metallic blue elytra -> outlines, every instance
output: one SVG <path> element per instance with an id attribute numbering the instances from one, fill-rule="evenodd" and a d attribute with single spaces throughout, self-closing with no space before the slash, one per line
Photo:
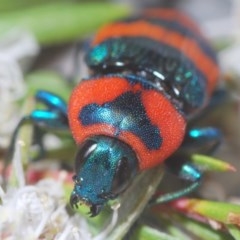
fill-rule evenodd
<path id="1" fill-rule="evenodd" d="M 162 141 L 158 127 L 153 125 L 148 117 L 142 104 L 140 91 L 136 93 L 130 92 L 126 92 L 112 101 L 113 102 L 107 102 L 101 105 L 93 103 L 85 106 L 81 111 L 79 115 L 79 119 L 83 125 L 92 125 L 98 123 L 104 123 L 112 125 L 116 130 L 115 136 L 117 137 L 123 131 L 127 131 L 131 132 L 139 137 L 144 143 L 148 149 L 152 150 L 159 149 L 161 145 Z"/>
<path id="2" fill-rule="evenodd" d="M 120 192 L 124 191 L 135 175 L 138 169 L 138 162 L 134 152 L 129 146 L 117 139 L 105 136 L 97 136 L 89 139 L 80 146 L 76 159 L 76 171 L 77 175 L 74 177 L 75 185 L 70 201 L 73 206 L 77 204 L 79 200 L 88 204 L 91 204 L 90 209 L 93 216 L 97 215 L 108 198 L 115 198 Z M 80 195 L 82 199 L 78 199 Z"/>
<path id="3" fill-rule="evenodd" d="M 181 92 L 180 95 L 188 105 L 191 105 L 191 107 L 196 107 L 203 106 L 205 102 L 205 94 L 202 94 L 205 92 L 206 86 L 206 82 L 200 79 L 199 81 L 199 75 L 192 76 L 192 73 L 189 73 L 190 76 L 186 82 L 184 87 L 183 87 Z"/>
<path id="4" fill-rule="evenodd" d="M 105 60 L 105 59 L 108 55 L 108 45 L 106 44 L 102 44 L 98 46 L 94 48 L 93 48 L 91 52 L 89 52 L 88 58 L 91 59 L 93 65 L 97 65 Z"/>
<path id="5" fill-rule="evenodd" d="M 143 72 L 143 77 L 148 79 L 148 85 L 153 86 L 156 90 L 161 91 L 171 99 L 181 102 L 179 105 L 182 112 L 189 114 L 193 113 L 197 109 L 202 107 L 205 103 L 207 97 L 206 90 L 206 80 L 202 73 L 195 67 L 191 60 L 186 57 L 178 50 L 171 47 L 166 44 L 158 42 L 152 39 L 141 37 L 122 37 L 120 38 L 111 38 L 93 47 L 86 56 L 86 62 L 90 68 L 98 73 L 112 73 L 126 70 L 133 75 L 141 76 L 141 72 Z"/>
<path id="6" fill-rule="evenodd" d="M 151 17 L 144 17 L 146 18 L 138 17 L 131 17 L 121 21 L 123 22 L 130 23 L 135 21 L 142 20 L 146 20 L 152 24 L 158 26 L 162 26 L 172 31 L 176 31 L 187 37 L 195 39 L 198 45 L 202 47 L 201 48 L 204 52 L 207 55 L 216 62 L 217 62 L 216 55 L 212 48 L 208 45 L 206 43 L 203 39 L 198 36 L 198 34 L 193 31 L 192 31 L 179 21 L 174 21 L 171 19 L 163 19 Z"/>

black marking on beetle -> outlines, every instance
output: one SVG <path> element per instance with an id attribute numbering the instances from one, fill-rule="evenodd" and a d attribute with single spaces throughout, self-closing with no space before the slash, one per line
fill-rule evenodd
<path id="1" fill-rule="evenodd" d="M 129 131 L 131 132 L 140 138 L 148 149 L 153 150 L 159 149 L 162 143 L 162 139 L 160 133 L 160 131 L 158 127 L 152 124 L 146 113 L 141 101 L 141 92 L 134 93 L 129 91 L 123 94 L 112 101 L 111 102 L 107 102 L 101 105 L 94 103 L 87 105 L 83 108 L 79 114 L 79 119 L 83 125 L 91 125 L 101 123 L 109 124 L 115 127 L 116 131 L 115 135 L 118 136 L 121 132 L 125 131 Z"/>

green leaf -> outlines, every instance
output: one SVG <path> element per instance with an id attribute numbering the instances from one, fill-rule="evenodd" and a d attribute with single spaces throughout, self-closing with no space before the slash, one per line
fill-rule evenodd
<path id="1" fill-rule="evenodd" d="M 156 229 L 146 226 L 142 226 L 138 228 L 137 233 L 135 233 L 134 239 L 139 240 L 157 240 L 155 239 L 162 240 L 180 240 L 179 238 L 171 236 L 165 233 L 161 232 Z"/>
<path id="2" fill-rule="evenodd" d="M 226 162 L 212 157 L 210 156 L 203 155 L 199 154 L 194 154 L 190 156 L 192 157 L 191 158 L 192 162 L 198 165 L 205 170 L 212 171 L 222 172 L 231 171 L 236 171 L 236 170 L 233 166 Z"/>
<path id="3" fill-rule="evenodd" d="M 120 201 L 121 207 L 119 208 L 117 221 L 116 226 L 108 236 L 107 240 L 115 240 L 122 239 L 126 234 L 144 210 L 149 201 L 152 197 L 156 190 L 162 178 L 163 174 L 163 169 L 161 165 L 157 167 L 146 171 L 138 175 L 131 185 L 122 195 Z"/>
<path id="4" fill-rule="evenodd" d="M 64 100 L 68 101 L 70 94 L 72 90 L 72 86 L 58 74 L 56 72 L 44 70 L 39 70 L 29 73 L 25 78 L 27 86 L 27 95 L 33 97 L 38 90 L 45 90 L 50 91 L 61 96 Z"/>
<path id="5" fill-rule="evenodd" d="M 221 223 L 227 224 L 231 224 L 240 225 L 240 205 L 233 204 L 222 202 L 212 201 L 193 199 L 178 199 L 180 200 L 176 200 L 173 204 L 174 207 L 186 213 L 196 214 L 205 217 L 205 218 L 217 221 Z"/>
<path id="6" fill-rule="evenodd" d="M 240 231 L 239 227 L 237 227 L 234 225 L 227 225 L 227 227 L 229 231 L 229 233 L 233 236 L 235 240 L 240 240 Z"/>
<path id="7" fill-rule="evenodd" d="M 150 218 L 154 225 L 155 226 L 161 226 L 161 229 L 180 239 L 184 240 L 189 239 L 193 239 L 193 235 L 197 237 L 197 239 L 207 240 L 211 239 L 212 240 L 232 240 L 231 236 L 222 231 L 214 229 L 209 224 L 200 222 L 198 217 L 197 220 L 185 215 L 181 213 L 176 213 L 175 209 L 170 208 L 167 206 L 159 206 L 153 208 L 149 213 Z M 186 212 L 187 215 L 190 212 Z M 199 219 L 204 220 L 202 218 L 201 218 Z"/>
<path id="8" fill-rule="evenodd" d="M 207 240 L 211 239 L 212 240 L 232 240 L 232 237 L 228 235 L 221 231 L 216 230 L 214 229 L 210 226 L 194 220 L 190 218 L 185 217 L 181 215 L 174 214 L 172 217 L 176 219 L 177 222 L 178 220 L 178 224 L 180 224 L 182 228 L 184 228 L 191 233 L 195 235 L 200 239 Z"/>
<path id="9" fill-rule="evenodd" d="M 81 2 L 85 2 L 82 0 L 9 0 L 1 0 L 0 3 L 0 11 L 4 12 L 12 10 L 34 6 L 35 6 L 47 3 L 60 2 L 77 2 L 75 1 Z M 104 0 L 100 0 L 98 1 L 102 1 Z"/>
<path id="10" fill-rule="evenodd" d="M 129 8 L 104 2 L 98 3 L 86 3 L 82 4 L 74 3 L 65 3 L 61 2 L 59 3 L 54 3 L 42 5 L 35 7 L 5 13 L 1 13 L 0 20 L 0 35 L 4 34 L 12 29 L 22 29 L 28 30 L 33 33 L 39 42 L 44 45 L 57 44 L 74 40 L 87 35 L 103 24 L 110 21 L 125 16 L 129 13 Z"/>

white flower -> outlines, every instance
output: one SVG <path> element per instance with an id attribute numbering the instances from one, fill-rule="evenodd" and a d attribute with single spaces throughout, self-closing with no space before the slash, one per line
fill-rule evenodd
<path id="1" fill-rule="evenodd" d="M 5 192 L 0 186 L 0 196 L 1 200 L 0 209 L 0 239 L 3 240 L 17 239 L 22 240 L 49 239 L 62 240 L 67 239 L 71 240 L 82 239 L 91 239 L 91 235 L 87 226 L 86 220 L 80 216 L 70 217 L 65 208 L 66 203 L 64 200 L 63 183 L 64 173 L 59 175 L 59 179 L 43 179 L 33 186 L 27 186 L 22 178 L 24 179 L 20 156 L 20 150 L 21 144 L 17 143 L 13 161 L 14 171 L 18 173 L 16 176 L 17 186 L 13 186 L 8 184 Z"/>
<path id="2" fill-rule="evenodd" d="M 18 109 L 16 105 L 16 101 L 20 99 L 24 96 L 25 92 L 25 85 L 23 75 L 23 70 L 32 62 L 32 58 L 36 56 L 39 51 L 39 47 L 36 41 L 33 36 L 29 33 L 24 31 L 16 30 L 12 30 L 0 38 L 0 103 L 0 147 L 6 147 L 9 141 L 9 137 L 13 130 L 19 120 L 19 116 Z"/>

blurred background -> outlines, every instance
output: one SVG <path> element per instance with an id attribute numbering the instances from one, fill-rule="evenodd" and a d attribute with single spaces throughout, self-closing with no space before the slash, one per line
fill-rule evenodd
<path id="1" fill-rule="evenodd" d="M 215 153 L 215 157 L 230 163 L 236 168 L 237 172 L 215 173 L 209 173 L 205 174 L 203 183 L 195 196 L 208 199 L 240 203 L 240 68 L 240 0 L 87 0 L 0 0 L 0 173 L 3 171 L 9 144 L 14 130 L 22 116 L 28 115 L 36 106 L 33 96 L 38 89 L 53 91 L 67 101 L 72 88 L 84 77 L 88 77 L 88 72 L 84 62 L 84 55 L 95 32 L 104 24 L 138 12 L 147 7 L 170 7 L 180 9 L 197 21 L 202 31 L 217 53 L 222 72 L 219 86 L 225 88 L 227 92 L 227 97 L 218 107 L 211 109 L 207 115 L 202 116 L 201 121 L 197 126 L 214 126 L 220 128 L 223 134 L 222 144 Z M 48 159 L 53 160 L 64 159 L 68 162 L 50 161 L 41 161 L 32 163 L 29 152 L 36 154 L 37 150 L 31 148 L 32 133 L 28 128 L 19 133 L 25 142 L 20 152 L 16 150 L 20 164 L 17 169 L 15 165 L 15 173 L 23 166 L 22 181 L 35 185 L 38 193 L 43 190 L 43 198 L 49 195 L 54 198 L 48 202 L 48 206 L 43 204 L 41 195 L 35 198 L 36 194 L 20 196 L 19 190 L 26 188 L 29 192 L 28 186 L 20 183 L 16 184 L 16 178 L 10 172 L 6 193 L 0 188 L 1 203 L 0 208 L 6 214 L 0 214 L 0 239 L 7 239 L 12 234 L 15 239 L 24 239 L 23 228 L 27 231 L 37 231 L 36 236 L 41 236 L 41 231 L 36 226 L 43 226 L 41 217 L 45 209 L 49 210 L 45 223 L 52 236 L 56 236 L 61 228 L 63 236 L 55 239 L 65 239 L 70 233 L 70 228 L 75 233 L 80 224 L 84 224 L 80 231 L 85 231 L 89 222 L 93 222 L 94 235 L 100 231 L 95 225 L 94 220 L 87 218 L 85 211 L 82 218 L 65 208 L 68 203 L 73 184 L 71 171 L 62 172 L 62 169 L 66 170 L 72 169 L 72 161 L 74 157 L 76 148 L 71 137 L 59 134 L 47 134 L 44 140 Z M 50 177 L 58 181 L 44 187 L 39 185 L 40 180 Z M 161 190 L 169 183 L 174 186 L 180 181 L 171 177 L 171 182 L 166 178 L 161 184 Z M 207 236 L 203 237 L 201 223 L 199 238 L 191 238 L 192 228 L 188 229 L 191 237 L 184 239 L 212 239 Z M 171 211 L 167 223 L 163 221 L 170 233 L 173 226 Z M 182 227 L 178 224 L 181 220 L 176 222 L 175 234 Z M 49 218 L 50 214 L 55 216 L 57 224 Z M 14 214 L 22 211 L 26 214 L 17 217 Z M 0 186 L 4 183 L 2 174 L 0 174 Z M 83 239 L 92 239 L 86 229 L 87 234 Z M 107 216 L 103 215 L 101 222 L 101 227 Z M 49 233 L 42 228 L 44 237 Z M 161 212 L 160 216 L 165 220 L 165 215 Z M 112 212 L 108 215 L 110 220 Z M 237 223 L 239 227 L 239 214 Z M 35 224 L 33 220 L 40 221 Z M 67 239 L 80 239 L 75 237 Z M 214 239 L 227 239 L 223 237 Z M 32 169 L 32 165 L 37 168 Z M 59 183 L 64 185 L 59 187 Z M 112 229 L 115 229 L 114 223 Z"/>
<path id="2" fill-rule="evenodd" d="M 239 123 L 240 97 L 239 92 L 240 84 L 240 2 L 235 0 L 137 0 L 87 1 L 81 0 L 71 1 L 63 0 L 59 1 L 49 0 L 1 0 L 0 5 L 0 114 L 0 147 L 3 157 L 9 142 L 10 136 L 21 115 L 20 104 L 26 96 L 30 95 L 43 84 L 47 89 L 50 84 L 49 80 L 53 75 L 73 83 L 78 81 L 83 77 L 87 76 L 86 68 L 82 60 L 84 52 L 95 31 L 103 24 L 118 18 L 137 12 L 146 7 L 157 7 L 161 6 L 178 8 L 184 11 L 198 22 L 202 30 L 218 53 L 223 75 L 221 80 L 226 79 L 225 83 L 230 93 L 232 99 L 214 111 L 207 117 L 203 119 L 203 125 L 212 125 L 220 127 L 223 131 L 224 136 L 223 143 L 216 153 L 216 157 L 231 162 L 239 171 L 233 174 L 225 173 L 208 175 L 201 189 L 203 196 L 224 199 L 239 197 L 240 191 L 239 185 L 240 179 L 240 130 Z M 33 78 L 34 84 L 29 80 Z"/>

